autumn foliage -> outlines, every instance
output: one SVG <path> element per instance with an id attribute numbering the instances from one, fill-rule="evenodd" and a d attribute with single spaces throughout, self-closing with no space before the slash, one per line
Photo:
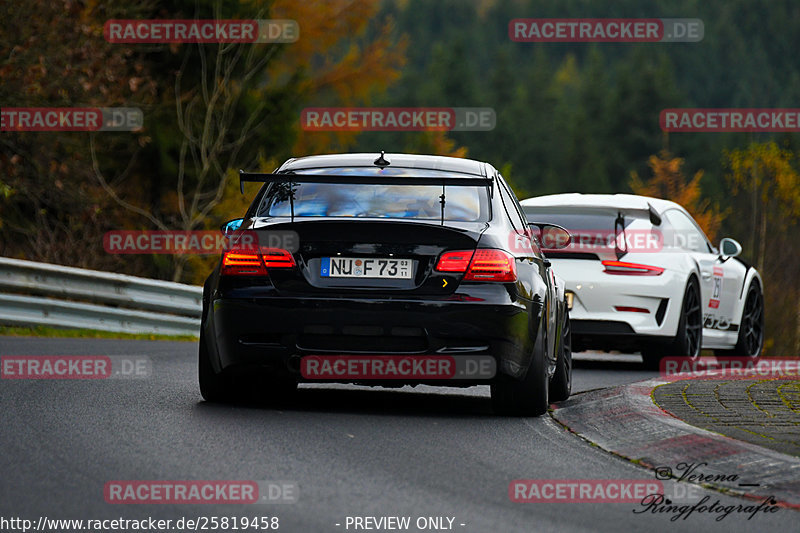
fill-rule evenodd
<path id="1" fill-rule="evenodd" d="M 112 229 L 211 229 L 241 213 L 251 197 L 239 195 L 237 173 L 240 168 L 271 171 L 277 163 L 294 156 L 347 150 L 357 135 L 342 132 L 307 135 L 298 128 L 301 109 L 310 106 L 365 106 L 399 78 L 405 61 L 406 39 L 395 30 L 391 18 L 379 15 L 379 4 L 370 0 L 331 0 L 323 3 L 276 0 L 267 4 L 253 0 L 189 3 L 175 5 L 157 0 L 115 4 L 76 0 L 33 0 L 0 7 L 5 29 L 0 34 L 0 54 L 7 59 L 0 63 L 0 101 L 6 106 L 64 107 L 68 106 L 137 107 L 144 111 L 145 123 L 142 131 L 108 134 L 48 132 L 4 134 L 0 147 L 0 255 L 199 283 L 206 277 L 214 258 L 175 256 L 110 256 L 102 251 L 102 233 Z M 215 18 L 294 19 L 300 24 L 300 40 L 290 44 L 176 44 L 124 45 L 108 43 L 103 36 L 103 23 L 108 19 Z M 458 149 L 444 136 L 423 143 L 450 153 Z"/>
<path id="2" fill-rule="evenodd" d="M 708 199 L 703 197 L 700 183 L 704 174 L 702 170 L 697 171 L 691 179 L 687 179 L 682 170 L 685 159 L 673 156 L 665 150 L 656 155 L 651 156 L 647 162 L 653 175 L 644 181 L 636 172 L 632 172 L 629 184 L 635 194 L 666 199 L 680 204 L 691 214 L 713 243 L 726 213 L 722 211 Z"/>
<path id="3" fill-rule="evenodd" d="M 800 246 L 797 235 L 800 230 L 800 173 L 797 168 L 797 151 L 772 141 L 751 143 L 742 148 L 723 151 L 723 158 L 727 172 L 725 177 L 731 191 L 731 202 L 737 211 L 740 235 L 747 236 L 747 250 L 750 260 L 756 265 L 765 281 L 764 286 L 767 314 L 767 336 L 765 345 L 768 352 L 780 355 L 800 352 L 800 272 L 797 262 Z"/>
<path id="4" fill-rule="evenodd" d="M 753 191 L 763 205 L 773 204 L 782 213 L 791 218 L 800 218 L 800 175 L 794 166 L 795 154 L 790 150 L 779 147 L 775 142 L 752 143 L 747 148 L 723 151 L 728 164 L 729 173 L 726 177 L 734 193 Z"/>

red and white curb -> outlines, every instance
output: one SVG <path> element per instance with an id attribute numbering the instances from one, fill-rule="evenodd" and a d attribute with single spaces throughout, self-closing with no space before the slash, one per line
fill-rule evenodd
<path id="1" fill-rule="evenodd" d="M 605 450 L 654 470 L 671 468 L 676 479 L 680 475 L 681 465 L 702 465 L 703 486 L 757 500 L 772 496 L 781 506 L 800 509 L 800 459 L 687 424 L 658 407 L 652 400 L 653 390 L 660 385 L 675 381 L 676 377 L 653 379 L 621 386 L 579 393 L 568 400 L 554 406 L 552 414 L 554 419 L 579 436 Z"/>

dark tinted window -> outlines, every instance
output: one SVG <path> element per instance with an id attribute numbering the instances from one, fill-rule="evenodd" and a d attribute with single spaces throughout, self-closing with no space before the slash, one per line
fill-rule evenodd
<path id="1" fill-rule="evenodd" d="M 258 212 L 258 216 L 280 217 L 291 216 L 293 210 L 295 217 L 354 217 L 377 218 L 405 218 L 427 220 L 440 220 L 442 215 L 440 197 L 444 191 L 445 198 L 444 221 L 488 221 L 488 199 L 486 187 L 478 186 L 405 185 L 329 183 L 296 183 L 291 186 L 295 197 L 290 203 L 290 184 L 273 184 L 265 195 Z M 392 174 L 385 169 L 321 169 L 313 171 L 303 171 L 304 175 L 318 173 L 363 175 L 371 173 L 383 175 L 406 175 L 423 176 L 456 175 L 451 173 L 439 173 L 435 171 L 411 169 L 393 169 Z"/>

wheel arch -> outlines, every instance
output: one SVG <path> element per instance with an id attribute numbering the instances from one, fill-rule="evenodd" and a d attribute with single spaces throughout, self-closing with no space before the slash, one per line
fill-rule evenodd
<path id="1" fill-rule="evenodd" d="M 738 324 L 741 325 L 744 310 L 744 306 L 747 294 L 752 283 L 757 282 L 763 297 L 764 287 L 763 280 L 759 272 L 753 267 L 748 267 L 740 292 L 739 297 L 736 302 L 734 315 L 738 318 Z"/>

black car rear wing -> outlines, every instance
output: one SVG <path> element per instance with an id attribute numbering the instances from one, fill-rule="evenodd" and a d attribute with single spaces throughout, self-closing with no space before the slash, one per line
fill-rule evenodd
<path id="1" fill-rule="evenodd" d="M 240 170 L 239 174 L 240 184 L 240 193 L 243 193 L 243 182 L 275 183 L 328 183 L 359 184 L 402 185 L 442 185 L 442 193 L 439 197 L 441 208 L 441 224 L 444 225 L 445 200 L 445 186 L 468 186 L 487 187 L 491 196 L 494 181 L 492 177 L 463 175 L 459 176 L 426 176 L 392 175 L 352 175 L 330 174 L 264 173 L 253 173 Z M 294 221 L 294 213 L 293 194 L 290 194 L 291 217 Z"/>
<path id="2" fill-rule="evenodd" d="M 358 184 L 409 185 L 436 185 L 467 186 L 480 186 L 493 187 L 493 178 L 484 176 L 424 176 L 392 175 L 352 175 L 332 174 L 260 173 L 246 172 L 241 169 L 239 173 L 240 185 L 240 192 L 243 193 L 243 182 L 278 183 L 335 183 Z"/>

